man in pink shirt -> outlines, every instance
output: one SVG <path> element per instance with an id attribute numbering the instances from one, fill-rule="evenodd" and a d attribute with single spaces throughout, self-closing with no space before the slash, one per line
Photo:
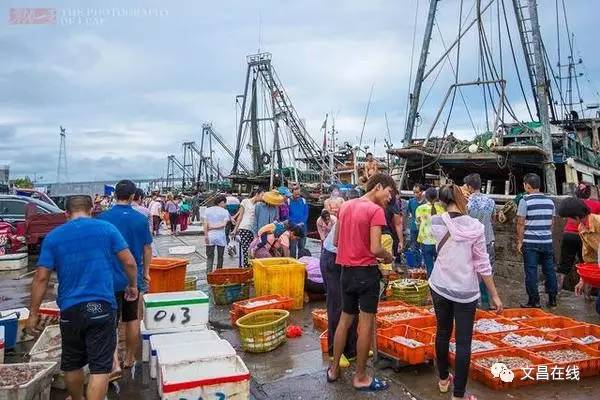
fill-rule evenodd
<path id="1" fill-rule="evenodd" d="M 381 246 L 381 232 L 386 223 L 384 208 L 387 206 L 393 194 L 397 191 L 395 182 L 389 175 L 375 174 L 368 181 L 366 185 L 367 192 L 363 197 L 346 202 L 340 209 L 338 221 L 335 227 L 334 243 L 338 249 L 336 263 L 342 266 L 341 280 L 342 302 L 342 312 L 334 339 L 333 360 L 327 371 L 327 382 L 334 382 L 339 377 L 339 362 L 345 346 L 349 329 L 357 315 L 359 315 L 356 370 L 353 382 L 354 389 L 364 391 L 379 391 L 389 388 L 388 383 L 366 374 L 366 364 L 372 340 L 374 321 L 379 299 L 381 273 L 378 268 L 379 258 L 386 264 L 393 263 L 393 256 Z"/>

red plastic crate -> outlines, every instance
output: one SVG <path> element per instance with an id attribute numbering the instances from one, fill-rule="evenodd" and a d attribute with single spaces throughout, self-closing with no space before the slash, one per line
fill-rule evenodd
<path id="1" fill-rule="evenodd" d="M 554 317 L 555 315 L 546 312 L 540 309 L 536 308 L 527 309 L 521 308 L 514 308 L 510 309 L 504 309 L 500 317 L 511 320 L 516 321 L 520 321 L 522 322 L 534 318 L 541 318 Z M 522 319 L 523 316 L 526 319 Z"/>
<path id="2" fill-rule="evenodd" d="M 322 353 L 328 353 L 328 332 L 326 329 L 325 331 L 321 333 L 319 337 L 320 341 L 320 345 Z"/>
<path id="3" fill-rule="evenodd" d="M 521 322 L 519 322 L 522 326 L 527 327 L 539 328 L 542 332 L 552 332 L 568 328 L 576 327 L 586 325 L 585 323 L 578 321 L 565 317 L 550 317 L 546 318 L 536 318 Z"/>
<path id="4" fill-rule="evenodd" d="M 239 284 L 246 283 L 252 279 L 253 275 L 251 268 L 220 268 L 207 274 L 207 283 L 210 285 Z"/>
<path id="5" fill-rule="evenodd" d="M 567 328 L 556 331 L 550 333 L 550 336 L 554 336 L 561 337 L 567 340 L 570 340 L 575 342 L 574 338 L 582 338 L 591 335 L 596 337 L 600 339 L 600 326 L 591 324 L 587 324 L 577 327 Z M 595 343 L 586 345 L 591 348 L 596 350 L 600 350 L 600 341 Z"/>
<path id="6" fill-rule="evenodd" d="M 315 329 L 322 331 L 327 330 L 328 325 L 327 312 L 325 309 L 316 309 L 312 311 L 313 326 L 314 324 Z"/>
<path id="7" fill-rule="evenodd" d="M 431 315 L 415 307 L 406 307 L 398 311 L 394 311 L 382 313 L 377 314 L 376 318 L 378 327 L 385 328 L 397 325 L 405 325 L 407 321 L 424 316 L 429 316 Z M 407 312 L 415 313 L 415 316 L 404 320 L 391 321 L 387 319 L 391 316 L 398 313 L 402 313 Z"/>
<path id="8" fill-rule="evenodd" d="M 434 354 L 432 340 L 432 335 L 407 325 L 396 325 L 391 327 L 377 330 L 377 346 L 378 350 L 395 359 L 411 365 L 422 364 L 433 358 Z M 424 345 L 416 347 L 410 347 L 392 340 L 397 336 L 401 336 L 421 342 Z"/>
<path id="9" fill-rule="evenodd" d="M 535 346 L 525 347 L 520 347 L 526 350 L 535 351 L 540 347 L 567 341 L 566 339 L 559 337 L 555 335 L 552 335 L 547 332 L 543 332 L 535 327 L 531 329 L 526 329 L 517 331 L 497 333 L 490 335 L 504 344 L 505 347 L 511 347 L 518 348 L 518 347 L 509 345 L 509 344 L 503 341 L 504 337 L 509 334 L 512 333 L 516 334 L 520 336 L 534 336 L 539 337 L 553 343 L 549 343 Z"/>
<path id="10" fill-rule="evenodd" d="M 543 365 L 547 366 L 548 362 L 534 353 L 526 350 L 514 348 L 504 348 L 499 350 L 482 353 L 476 353 L 471 355 L 471 375 L 473 379 L 478 381 L 495 390 L 501 390 L 520 387 L 535 384 L 540 382 L 535 380 L 535 372 L 538 366 Z M 494 378 L 489 368 L 486 368 L 477 364 L 478 360 L 490 357 L 498 357 L 501 356 L 513 356 L 522 357 L 532 362 L 531 368 L 534 368 L 532 375 L 534 379 L 522 379 L 527 376 L 526 371 L 520 368 L 512 369 L 514 374 L 514 378 L 512 382 L 506 383 L 499 378 Z"/>
<path id="11" fill-rule="evenodd" d="M 595 350 L 587 346 L 572 342 L 563 342 L 560 343 L 537 347 L 535 351 L 536 355 L 547 361 L 546 363 L 550 364 L 549 371 L 555 366 L 564 367 L 571 366 L 569 367 L 577 366 L 581 377 L 588 377 L 600 374 L 600 351 Z M 591 357 L 585 360 L 570 362 L 556 362 L 544 355 L 542 352 L 554 350 L 562 350 L 560 349 L 571 350 L 578 350 L 587 354 Z"/>

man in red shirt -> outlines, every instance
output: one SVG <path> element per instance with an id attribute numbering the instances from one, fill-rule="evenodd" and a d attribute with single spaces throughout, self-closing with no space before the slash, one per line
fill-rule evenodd
<path id="1" fill-rule="evenodd" d="M 338 249 L 336 263 L 342 266 L 341 280 L 342 302 L 342 313 L 335 333 L 333 355 L 333 359 L 327 371 L 327 382 L 334 382 L 339 377 L 339 362 L 346 343 L 348 331 L 355 317 L 359 314 L 356 370 L 353 382 L 355 389 L 365 391 L 377 391 L 387 389 L 389 384 L 366 374 L 366 364 L 373 336 L 374 322 L 379 300 L 381 273 L 378 268 L 379 258 L 386 264 L 393 263 L 393 256 L 381 246 L 381 235 L 382 227 L 386 226 L 385 209 L 396 190 L 396 182 L 387 174 L 374 174 L 366 184 L 367 193 L 362 197 L 344 203 L 339 211 L 338 222 L 335 227 L 334 243 Z"/>

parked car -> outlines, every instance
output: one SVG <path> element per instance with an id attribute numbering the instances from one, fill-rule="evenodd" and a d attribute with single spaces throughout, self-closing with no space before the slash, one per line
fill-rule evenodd
<path id="1" fill-rule="evenodd" d="M 55 227 L 65 223 L 66 219 L 66 214 L 56 206 L 32 197 L 13 195 L 0 195 L 0 217 L 3 221 L 11 223 L 15 226 L 17 234 L 25 238 L 25 241 L 30 251 L 35 251 L 45 236 Z"/>
<path id="2" fill-rule="evenodd" d="M 0 216 L 4 221 L 12 223 L 25 222 L 26 218 L 26 208 L 28 204 L 35 205 L 36 214 L 49 214 L 64 213 L 61 209 L 56 206 L 32 197 L 16 195 L 0 195 Z"/>

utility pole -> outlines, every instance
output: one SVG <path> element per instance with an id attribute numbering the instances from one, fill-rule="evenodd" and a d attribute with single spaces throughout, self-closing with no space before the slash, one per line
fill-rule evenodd
<path id="1" fill-rule="evenodd" d="M 537 10 L 537 0 L 528 0 L 532 29 L 532 35 L 536 68 L 535 69 L 536 90 L 539 103 L 539 114 L 541 125 L 542 143 L 545 154 L 544 167 L 545 185 L 546 193 L 551 194 L 557 194 L 556 179 L 552 145 L 552 140 L 549 117 L 549 92 L 548 83 L 546 79 L 544 59 L 540 29 Z"/>
<path id="2" fill-rule="evenodd" d="M 67 156 L 66 145 L 66 128 L 60 126 L 60 142 L 58 162 L 57 171 L 57 183 L 63 183 L 63 179 L 68 180 Z"/>

